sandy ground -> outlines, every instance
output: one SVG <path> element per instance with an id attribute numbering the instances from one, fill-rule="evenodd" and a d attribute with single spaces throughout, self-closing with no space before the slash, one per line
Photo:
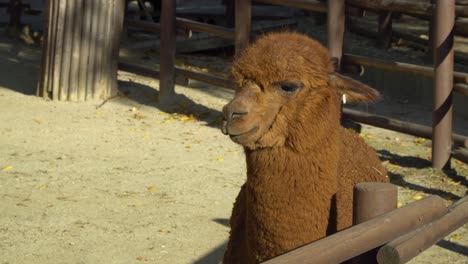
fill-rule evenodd
<path id="1" fill-rule="evenodd" d="M 1 42 L 0 85 L 0 263 L 217 263 L 221 258 L 229 231 L 227 224 L 233 202 L 245 177 L 245 163 L 242 149 L 220 133 L 218 128 L 220 109 L 232 96 L 231 91 L 207 86 L 197 89 L 178 86 L 179 102 L 171 114 L 156 104 L 158 81 L 120 72 L 120 88 L 129 96 L 116 98 L 105 103 L 100 102 L 69 103 L 48 101 L 34 96 L 38 65 L 38 50 Z M 375 128 L 365 127 L 361 135 L 377 150 L 394 183 L 399 186 L 399 202 L 401 206 L 431 194 L 441 195 L 449 204 L 467 194 L 468 165 L 453 161 L 454 170 L 447 175 L 429 167 L 430 143 L 421 139 Z M 410 263 L 468 263 L 468 227 L 465 225 L 416 258 Z"/>

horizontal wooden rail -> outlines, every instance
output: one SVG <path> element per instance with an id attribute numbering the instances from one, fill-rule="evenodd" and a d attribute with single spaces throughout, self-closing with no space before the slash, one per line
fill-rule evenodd
<path id="1" fill-rule="evenodd" d="M 420 200 L 409 204 L 405 206 L 391 211 L 387 213 L 324 238 L 264 262 L 266 264 L 305 263 L 325 264 L 332 263 L 340 263 L 389 242 L 396 238 L 413 230 L 438 218 L 447 212 L 445 204 L 445 200 L 437 196 L 430 196 Z"/>
<path id="2" fill-rule="evenodd" d="M 160 75 L 159 71 L 153 70 L 146 67 L 144 67 L 136 65 L 123 62 L 119 62 L 118 65 L 118 69 L 124 71 L 140 75 L 147 77 L 159 79 L 159 75 Z"/>
<path id="3" fill-rule="evenodd" d="M 365 0 L 346 0 L 346 3 L 359 8 L 369 9 L 398 12 L 406 14 L 424 16 L 428 17 L 433 15 L 434 7 L 429 1 L 417 1 L 399 0 L 387 1 Z M 290 1 L 282 0 L 254 0 L 255 2 L 289 7 L 301 9 L 318 12 L 327 12 L 326 4 L 315 0 L 288 0 Z M 468 17 L 468 6 L 458 5 L 455 8 L 456 17 Z M 384 3 L 389 1 L 389 4 Z"/>
<path id="4" fill-rule="evenodd" d="M 192 20 L 181 18 L 176 18 L 176 23 L 177 31 L 178 35 L 183 36 L 187 38 L 191 36 L 191 31 L 199 32 L 203 32 L 222 37 L 228 39 L 234 40 L 234 30 L 227 28 L 209 24 L 197 22 Z M 144 21 L 134 20 L 125 20 L 125 25 L 140 28 L 146 31 L 150 32 L 159 33 L 161 30 L 161 25 L 158 23 Z"/>
<path id="5" fill-rule="evenodd" d="M 282 0 L 254 0 L 254 2 L 268 4 L 276 5 L 295 8 L 312 11 L 319 12 L 323 12 L 323 13 L 327 12 L 327 4 L 316 0 L 290 0 L 286 1 Z"/>
<path id="6" fill-rule="evenodd" d="M 219 77 L 213 75 L 192 71 L 188 70 L 178 67 L 176 67 L 176 75 L 182 76 L 186 78 L 195 80 L 200 81 L 214 85 L 232 89 L 234 88 L 234 83 L 230 80 Z"/>
<path id="7" fill-rule="evenodd" d="M 354 121 L 361 123 L 383 128 L 403 133 L 425 138 L 432 139 L 432 131 L 431 127 L 402 121 L 381 116 L 375 115 L 370 114 L 346 108 L 343 108 L 343 115 L 348 118 Z M 453 141 L 456 146 L 468 148 L 468 137 L 463 135 L 456 134 L 452 134 Z"/>
<path id="8" fill-rule="evenodd" d="M 448 213 L 436 220 L 420 228 L 402 236 L 388 243 L 379 250 L 377 257 L 379 264 L 402 264 L 407 262 L 454 231 L 468 222 L 468 196 L 463 198 L 448 208 Z"/>
<path id="9" fill-rule="evenodd" d="M 459 147 L 455 147 L 452 151 L 452 157 L 461 161 L 467 164 L 468 164 L 468 149 L 466 148 Z"/>
<path id="10" fill-rule="evenodd" d="M 175 72 L 177 76 L 195 80 L 226 88 L 233 89 L 235 85 L 233 81 L 212 75 L 188 70 L 179 67 L 175 67 Z M 118 65 L 119 70 L 141 75 L 146 77 L 155 78 L 159 78 L 161 72 L 154 70 L 150 69 L 146 67 L 139 66 L 132 64 L 121 62 L 119 62 Z"/>
<path id="11" fill-rule="evenodd" d="M 177 27 L 198 32 L 203 32 L 218 36 L 223 38 L 230 39 L 234 40 L 234 30 L 232 29 L 218 26 L 205 23 L 201 23 L 196 21 L 191 20 L 182 18 L 176 18 L 176 25 Z"/>
<path id="12" fill-rule="evenodd" d="M 372 59 L 367 57 L 355 55 L 347 54 L 343 54 L 343 63 L 355 64 L 365 66 L 377 68 L 389 71 L 418 74 L 419 75 L 432 78 L 434 77 L 434 71 L 433 67 L 422 66 L 418 65 L 400 62 L 394 61 L 389 61 L 377 59 Z M 454 83 L 468 84 L 468 74 L 460 72 L 454 72 Z"/>
<path id="13" fill-rule="evenodd" d="M 124 21 L 124 24 L 129 27 L 132 27 L 139 28 L 145 31 L 155 33 L 160 33 L 161 29 L 161 25 L 158 23 L 145 21 L 137 20 L 132 20 L 128 19 Z M 177 35 L 185 38 L 189 38 L 192 36 L 192 32 L 189 30 L 183 29 L 177 29 Z"/>
<path id="14" fill-rule="evenodd" d="M 466 84 L 460 83 L 456 83 L 453 88 L 454 92 L 456 92 L 465 96 L 468 96 L 468 85 Z"/>
<path id="15" fill-rule="evenodd" d="M 346 0 L 346 3 L 358 7 L 369 9 L 398 12 L 400 13 L 417 15 L 430 16 L 434 13 L 435 6 L 429 1 L 419 1 L 397 0 L 388 1 L 378 0 Z M 468 17 L 468 6 L 457 5 L 455 8 L 455 12 L 457 17 Z"/>

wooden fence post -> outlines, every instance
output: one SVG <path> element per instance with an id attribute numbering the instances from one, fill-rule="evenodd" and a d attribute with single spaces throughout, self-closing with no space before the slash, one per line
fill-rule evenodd
<path id="1" fill-rule="evenodd" d="M 250 33 L 251 27 L 251 0 L 235 0 L 235 52 L 236 56 L 240 54 L 241 51 L 246 47 L 249 42 Z"/>
<path id="2" fill-rule="evenodd" d="M 345 17 L 345 0 L 334 0 L 332 1 L 327 1 L 328 13 L 327 12 L 328 34 L 327 43 L 329 54 L 335 65 L 335 70 L 338 72 L 341 68 L 341 60 L 343 53 L 343 41 L 344 37 Z"/>
<path id="3" fill-rule="evenodd" d="M 56 0 L 49 0 L 46 13 L 47 31 L 43 51 L 40 82 L 38 84 L 37 95 L 56 100 L 82 101 L 92 99 L 104 99 L 114 96 L 118 92 L 117 81 L 117 72 L 118 54 L 123 24 L 124 10 L 124 1 L 97 0 L 93 1 L 77 0 L 60 1 Z"/>
<path id="4" fill-rule="evenodd" d="M 397 208 L 397 188 L 395 185 L 387 183 L 368 182 L 366 183 L 359 183 L 354 186 L 353 203 L 353 225 L 357 225 L 373 218 L 384 214 Z M 374 249 L 372 250 L 360 255 L 355 258 L 360 263 L 377 263 L 376 257 L 378 249 Z"/>
<path id="5" fill-rule="evenodd" d="M 7 29 L 10 36 L 17 36 L 20 30 L 21 23 L 22 7 L 23 9 L 22 4 L 20 0 L 10 0 L 9 3 L 8 12 L 10 17 L 9 18 L 8 29 Z"/>
<path id="6" fill-rule="evenodd" d="M 392 33 L 392 12 L 390 11 L 382 11 L 384 12 L 379 12 L 378 22 L 378 33 L 379 37 L 378 44 L 380 48 L 388 49 L 391 45 Z"/>
<path id="7" fill-rule="evenodd" d="M 452 96 L 453 82 L 454 60 L 453 46 L 454 40 L 455 5 L 455 1 L 437 0 L 434 17 L 435 19 L 433 52 L 434 60 L 434 69 L 435 73 L 433 85 L 433 101 L 432 124 L 433 130 L 432 153 L 432 167 L 441 169 L 450 167 L 450 158 L 452 143 L 451 135 L 452 133 Z"/>
<path id="8" fill-rule="evenodd" d="M 174 97 L 175 91 L 175 64 L 176 42 L 176 0 L 165 0 L 161 2 L 161 15 L 160 22 L 161 26 L 160 37 L 160 73 L 159 102 L 164 103 L 170 103 L 170 100 Z"/>

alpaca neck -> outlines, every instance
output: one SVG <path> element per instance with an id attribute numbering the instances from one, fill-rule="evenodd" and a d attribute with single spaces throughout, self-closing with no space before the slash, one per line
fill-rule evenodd
<path id="1" fill-rule="evenodd" d="M 339 123 L 335 124 L 332 120 L 339 120 L 339 109 L 333 112 L 333 107 L 319 118 L 320 127 L 309 126 L 312 130 L 306 132 L 300 131 L 303 135 L 294 137 L 297 141 L 280 147 L 264 148 L 253 150 L 246 149 L 247 169 L 248 174 L 246 186 L 247 212 L 247 222 L 256 227 L 248 231 L 254 236 L 259 237 L 269 242 L 252 247 L 261 251 L 281 253 L 325 236 L 327 231 L 331 205 L 337 190 L 338 148 L 338 141 Z M 258 239 L 249 241 L 256 244 Z M 298 148 L 294 146 L 302 146 Z"/>

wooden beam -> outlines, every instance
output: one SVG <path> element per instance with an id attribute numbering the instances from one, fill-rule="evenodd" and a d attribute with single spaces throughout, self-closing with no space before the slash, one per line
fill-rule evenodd
<path id="1" fill-rule="evenodd" d="M 235 2 L 235 55 L 239 55 L 242 50 L 247 46 L 249 42 L 249 38 L 251 30 L 251 0 L 231 0 Z"/>
<path id="2" fill-rule="evenodd" d="M 188 70 L 178 67 L 176 67 L 176 73 L 178 76 L 182 76 L 189 79 L 192 79 L 207 83 L 214 85 L 231 89 L 233 89 L 235 86 L 234 82 L 230 81 L 230 80 L 219 77 L 212 75 Z"/>
<path id="3" fill-rule="evenodd" d="M 314 0 L 291 0 L 287 1 L 281 0 L 254 0 L 255 2 L 260 3 L 276 5 L 295 8 L 300 9 L 311 11 L 326 13 L 327 11 L 327 5 L 326 3 Z"/>
<path id="4" fill-rule="evenodd" d="M 359 183 L 354 186 L 353 193 L 353 225 L 359 224 L 389 212 L 393 210 L 397 209 L 397 197 L 398 191 L 396 186 L 390 183 L 372 182 L 367 182 L 363 183 Z M 375 248 L 354 258 L 352 262 L 357 263 L 376 264 L 376 256 L 379 248 Z"/>
<path id="5" fill-rule="evenodd" d="M 189 70 L 179 67 L 175 67 L 175 72 L 178 77 L 182 77 L 195 80 L 222 87 L 230 89 L 234 89 L 235 85 L 233 81 L 226 79 L 213 75 Z M 149 68 L 136 65 L 124 62 L 119 62 L 118 66 L 120 70 L 140 75 L 151 78 L 156 78 L 157 80 L 160 76 L 160 72 Z"/>
<path id="6" fill-rule="evenodd" d="M 377 10 L 398 12 L 400 13 L 418 15 L 428 16 L 432 16 L 436 7 L 429 1 L 422 1 L 400 0 L 394 0 L 390 1 L 382 0 L 347 0 L 348 4 L 355 6 L 368 9 L 373 9 Z M 455 13 L 457 17 L 468 17 L 468 6 L 457 5 L 455 8 Z"/>
<path id="7" fill-rule="evenodd" d="M 134 20 L 126 19 L 124 24 L 128 27 L 132 27 L 139 28 L 145 31 L 153 33 L 160 33 L 161 29 L 161 24 L 159 23 L 144 21 L 138 20 Z M 182 28 L 178 28 L 176 32 L 177 32 L 177 36 L 180 36 L 185 38 L 189 38 L 192 36 L 192 32 L 189 30 Z"/>
<path id="8" fill-rule="evenodd" d="M 327 14 L 327 46 L 329 51 L 329 55 L 332 60 L 334 64 L 335 71 L 339 72 L 341 68 L 341 61 L 343 54 L 343 48 L 345 25 L 345 0 L 336 0 L 332 1 L 327 1 L 327 7 L 329 11 Z"/>
<path id="9" fill-rule="evenodd" d="M 406 263 L 437 242 L 468 222 L 468 196 L 459 200 L 448 208 L 449 212 L 440 218 L 420 228 L 402 236 L 392 241 L 384 246 L 379 250 L 377 258 L 379 264 L 401 264 Z"/>
<path id="10" fill-rule="evenodd" d="M 459 83 L 455 83 L 454 88 L 453 86 L 453 91 L 463 95 L 466 96 L 468 96 L 468 85 L 466 84 Z"/>
<path id="11" fill-rule="evenodd" d="M 191 30 L 197 32 L 203 32 L 222 37 L 228 39 L 234 40 L 235 36 L 234 34 L 234 30 L 227 28 L 214 25 L 211 25 L 206 23 L 202 23 L 195 21 L 187 19 L 181 18 L 176 18 L 176 26 L 187 30 Z"/>
<path id="12" fill-rule="evenodd" d="M 461 161 L 467 164 L 468 164 L 468 149 L 466 148 L 457 147 L 452 150 L 452 157 Z"/>
<path id="13" fill-rule="evenodd" d="M 166 0 L 162 2 L 160 24 L 161 22 L 160 43 L 160 70 L 159 101 L 164 104 L 169 103 L 175 94 L 175 70 L 176 36 L 176 0 Z"/>
<path id="14" fill-rule="evenodd" d="M 432 131 L 431 127 L 402 121 L 381 116 L 362 112 L 346 108 L 343 108 L 343 115 L 348 118 L 356 122 L 357 122 L 398 132 L 408 134 L 419 137 L 427 138 L 428 139 L 432 139 Z M 455 146 L 463 147 L 468 148 L 468 137 L 463 135 L 456 134 L 452 134 L 452 138 Z"/>
<path id="15" fill-rule="evenodd" d="M 430 222 L 446 213 L 445 200 L 437 196 L 430 196 L 382 215 L 360 224 L 356 225 L 312 243 L 306 245 L 294 250 L 264 262 L 266 264 L 305 263 L 323 264 L 334 263 L 340 263 L 384 244 L 425 224 Z"/>
<path id="16" fill-rule="evenodd" d="M 432 150 L 432 166 L 437 169 L 450 168 L 450 159 L 452 140 L 452 130 L 453 106 L 452 98 L 454 55 L 453 47 L 454 39 L 453 31 L 455 18 L 455 1 L 435 0 L 436 7 L 434 16 L 435 20 L 433 48 L 434 73 L 433 90 L 432 129 L 433 127 Z"/>
<path id="17" fill-rule="evenodd" d="M 418 74 L 419 75 L 432 78 L 434 77 L 433 67 L 422 66 L 413 64 L 394 61 L 390 61 L 377 59 L 372 59 L 367 57 L 355 55 L 347 54 L 343 54 L 343 63 L 354 64 L 371 67 L 377 68 L 389 71 Z M 468 84 L 468 74 L 461 72 L 453 72 L 453 78 L 455 83 L 459 83 Z"/>

